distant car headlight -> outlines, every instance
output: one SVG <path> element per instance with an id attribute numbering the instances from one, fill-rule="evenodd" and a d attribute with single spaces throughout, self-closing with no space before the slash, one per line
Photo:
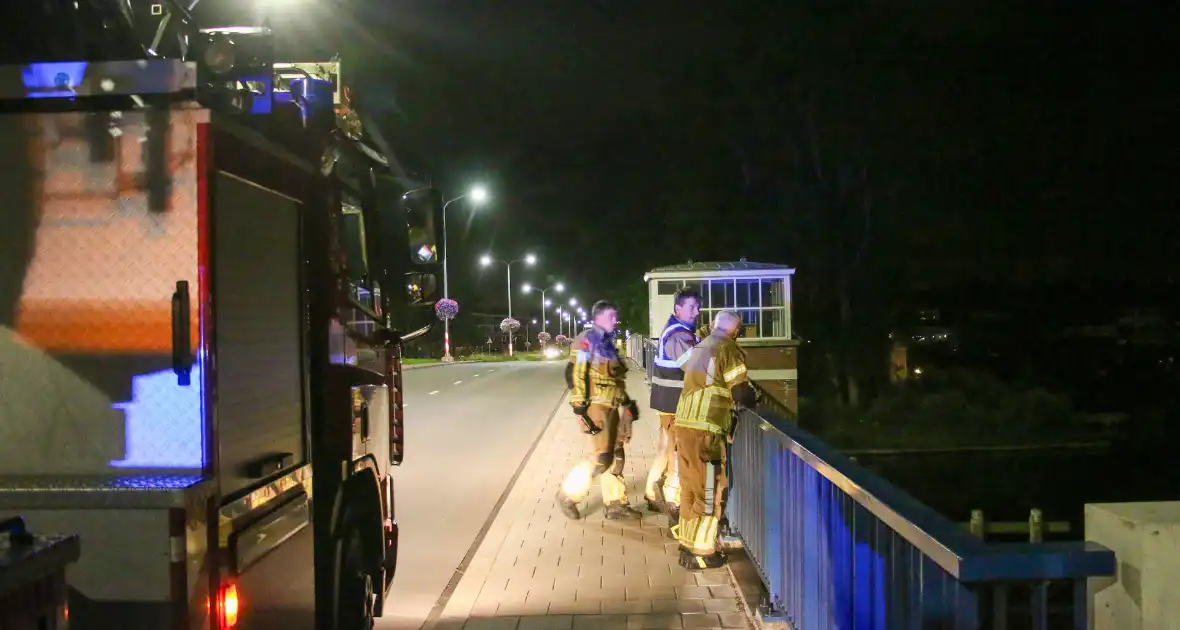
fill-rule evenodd
<path id="1" fill-rule="evenodd" d="M 556 348 L 550 347 L 545 349 L 544 354 L 545 358 L 552 359 L 556 358 L 560 355 L 560 351 Z"/>

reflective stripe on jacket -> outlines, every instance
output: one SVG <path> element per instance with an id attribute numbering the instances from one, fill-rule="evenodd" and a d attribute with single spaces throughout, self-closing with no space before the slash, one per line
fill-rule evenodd
<path id="1" fill-rule="evenodd" d="M 684 367 L 684 387 L 677 407 L 675 425 L 720 434 L 728 434 L 732 420 L 731 415 L 734 405 L 731 391 L 733 387 L 749 381 L 744 352 L 735 340 L 720 333 L 714 333 L 705 339 L 693 349 Z"/>
<path id="2" fill-rule="evenodd" d="M 598 327 L 593 327 L 577 336 L 571 344 L 570 361 L 573 365 L 570 404 L 574 406 L 596 405 L 621 406 L 628 400 L 625 385 L 625 377 L 627 369 L 613 342 L 613 337 Z"/>

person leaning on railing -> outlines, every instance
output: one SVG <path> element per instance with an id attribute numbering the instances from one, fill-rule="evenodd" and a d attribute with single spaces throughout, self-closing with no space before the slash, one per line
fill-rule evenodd
<path id="1" fill-rule="evenodd" d="M 693 349 L 684 365 L 684 386 L 676 410 L 674 427 L 678 456 L 681 501 L 679 519 L 673 531 L 680 545 L 680 565 L 691 570 L 722 567 L 727 559 L 718 549 L 719 524 L 724 512 L 728 489 L 726 470 L 726 445 L 735 423 L 732 412 L 736 404 L 753 408 L 757 401 L 757 395 L 749 380 L 745 354 L 736 340 L 742 324 L 741 315 L 729 310 L 718 313 L 708 335 Z"/>

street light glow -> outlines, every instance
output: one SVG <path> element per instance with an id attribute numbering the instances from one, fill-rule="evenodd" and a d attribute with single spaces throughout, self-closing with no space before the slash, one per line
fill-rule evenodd
<path id="1" fill-rule="evenodd" d="M 531 292 L 532 288 L 532 286 L 528 283 L 524 283 L 522 286 L 522 292 L 527 294 Z"/>
<path id="2" fill-rule="evenodd" d="M 554 290 L 559 293 L 560 293 L 564 291 L 564 284 L 559 282 L 555 285 Z"/>
<path id="3" fill-rule="evenodd" d="M 571 297 L 569 301 L 569 305 L 571 306 L 575 306 L 578 304 L 578 300 L 575 298 Z"/>
<path id="4" fill-rule="evenodd" d="M 531 266 L 536 264 L 537 260 L 536 256 L 532 254 L 528 254 L 524 259 L 526 264 Z"/>
<path id="5" fill-rule="evenodd" d="M 544 306 L 546 306 L 547 307 L 552 305 L 552 301 L 548 299 L 547 298 L 544 302 Z"/>
<path id="6" fill-rule="evenodd" d="M 477 185 L 472 188 L 469 194 L 470 198 L 474 203 L 481 204 L 488 200 L 488 191 L 483 185 Z"/>
<path id="7" fill-rule="evenodd" d="M 483 266 L 488 266 L 492 263 L 492 259 L 490 255 L 485 254 L 481 258 L 479 263 Z"/>

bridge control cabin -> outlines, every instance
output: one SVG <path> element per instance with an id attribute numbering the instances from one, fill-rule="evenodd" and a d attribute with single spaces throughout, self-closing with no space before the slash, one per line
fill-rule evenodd
<path id="1" fill-rule="evenodd" d="M 649 337 L 657 340 L 673 308 L 675 294 L 685 286 L 695 287 L 702 297 L 700 323 L 711 321 L 719 310 L 730 309 L 742 314 L 744 325 L 739 342 L 747 351 L 751 379 L 773 395 L 793 414 L 798 412 L 797 375 L 798 340 L 794 338 L 792 326 L 791 291 L 794 269 L 785 265 L 751 262 L 742 259 L 734 262 L 692 262 L 653 269 L 644 275 L 649 297 Z"/>

